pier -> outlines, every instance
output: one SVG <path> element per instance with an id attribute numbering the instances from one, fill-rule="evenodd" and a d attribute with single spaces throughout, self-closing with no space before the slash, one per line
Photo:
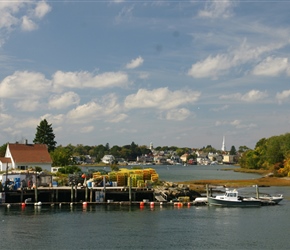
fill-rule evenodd
<path id="1" fill-rule="evenodd" d="M 2 192 L 2 196 L 4 196 L 3 203 L 21 203 L 26 201 L 24 200 L 28 200 L 35 203 L 40 201 L 44 203 L 68 203 L 93 202 L 98 203 L 107 202 L 108 200 L 113 201 L 121 202 L 122 201 L 126 202 L 141 201 L 145 199 L 150 201 L 154 201 L 154 190 L 149 188 L 121 187 L 94 187 L 90 188 L 86 187 L 71 187 L 65 186 L 67 187 L 39 187 L 36 189 L 21 189 L 10 191 Z"/>

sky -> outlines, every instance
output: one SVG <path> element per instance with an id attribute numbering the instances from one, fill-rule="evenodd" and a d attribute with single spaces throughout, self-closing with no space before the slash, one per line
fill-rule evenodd
<path id="1" fill-rule="evenodd" d="M 0 144 L 26 140 L 32 143 L 41 120 L 46 119 L 52 126 L 57 144 L 65 146 L 70 144 L 122 146 L 134 143 L 139 145 L 168 146 L 199 148 L 209 145 L 221 150 L 224 135 L 227 148 L 243 146 L 253 148 L 260 139 L 288 133 L 290 129 L 290 14 L 290 0 L 280 1 L 236 1 L 224 0 L 220 1 L 128 0 L 103 1 L 97 0 L 65 1 L 31 0 L 0 0 Z"/>

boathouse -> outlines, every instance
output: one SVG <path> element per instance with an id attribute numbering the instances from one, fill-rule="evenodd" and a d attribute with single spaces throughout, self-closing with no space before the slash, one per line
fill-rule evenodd
<path id="1" fill-rule="evenodd" d="M 37 167 L 39 167 L 44 170 L 51 172 L 52 160 L 48 151 L 47 145 L 43 144 L 28 144 L 26 140 L 26 144 L 17 143 L 11 144 L 13 143 L 8 143 L 6 148 L 5 157 L 0 157 L 0 171 L 4 171 L 13 169 L 26 170 Z"/>

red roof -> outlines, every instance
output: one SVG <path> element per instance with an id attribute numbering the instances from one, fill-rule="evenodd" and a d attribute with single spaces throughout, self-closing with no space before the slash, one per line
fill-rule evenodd
<path id="1" fill-rule="evenodd" d="M 10 158 L 0 157 L 0 162 L 5 163 L 11 163 L 11 159 Z"/>
<path id="2" fill-rule="evenodd" d="M 47 145 L 43 144 L 21 144 L 15 143 L 17 144 L 8 144 L 9 149 L 12 157 L 15 163 L 50 163 L 51 165 L 52 161 L 50 155 L 48 151 Z"/>

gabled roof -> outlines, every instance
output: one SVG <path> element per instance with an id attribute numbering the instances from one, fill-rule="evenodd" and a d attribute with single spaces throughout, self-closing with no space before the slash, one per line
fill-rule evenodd
<path id="1" fill-rule="evenodd" d="M 10 158 L 0 157 L 0 162 L 5 163 L 11 163 L 11 159 Z"/>
<path id="2" fill-rule="evenodd" d="M 47 163 L 51 164 L 52 162 L 48 149 L 47 145 L 43 144 L 21 144 L 15 143 L 17 144 L 8 144 L 9 149 L 12 157 L 15 163 Z"/>

